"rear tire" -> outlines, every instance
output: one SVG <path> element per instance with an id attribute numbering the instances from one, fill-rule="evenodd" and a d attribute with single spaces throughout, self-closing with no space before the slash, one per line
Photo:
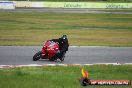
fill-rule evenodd
<path id="1" fill-rule="evenodd" d="M 64 61 L 65 56 L 66 52 L 65 51 L 60 59 L 62 61 Z"/>
<path id="2" fill-rule="evenodd" d="M 40 51 L 36 53 L 33 57 L 33 61 L 36 61 L 40 59 L 41 57 L 42 52 Z"/>
<path id="3" fill-rule="evenodd" d="M 48 60 L 52 61 L 55 61 L 55 59 L 53 57 Z"/>

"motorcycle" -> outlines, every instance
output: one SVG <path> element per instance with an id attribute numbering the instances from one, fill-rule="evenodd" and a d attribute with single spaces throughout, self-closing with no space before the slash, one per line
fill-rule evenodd
<path id="1" fill-rule="evenodd" d="M 59 60 L 64 61 L 65 56 L 65 52 L 62 57 L 63 58 L 58 58 L 56 54 L 57 53 L 60 51 L 59 48 L 59 44 L 55 42 L 49 40 L 45 42 L 41 50 L 42 51 L 37 52 L 33 57 L 33 61 L 36 61 L 40 59 L 49 59 L 50 61 L 54 61 L 58 59 L 61 59 Z"/>

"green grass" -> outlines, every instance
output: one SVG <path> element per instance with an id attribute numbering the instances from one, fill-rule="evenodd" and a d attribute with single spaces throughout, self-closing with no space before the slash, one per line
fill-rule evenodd
<path id="1" fill-rule="evenodd" d="M 99 46 L 132 46 L 132 24 L 131 26 L 132 20 L 132 15 L 126 14 L 87 14 L 75 13 L 77 14 L 71 13 L 50 13 L 30 12 L 1 12 L 0 17 L 0 45 L 42 45 L 43 41 L 48 40 L 46 39 L 56 38 L 60 37 L 63 34 L 67 34 L 69 38 L 69 41 L 70 45 L 81 45 L 88 46 L 86 45 Z"/>
<path id="2" fill-rule="evenodd" d="M 4 69 L 0 69 L 0 88 L 84 88 L 80 85 L 79 80 L 80 76 L 81 78 L 81 68 L 83 67 L 73 66 L 65 67 L 57 66 L 55 67 L 26 67 L 20 68 Z M 85 66 L 85 71 L 86 69 L 89 73 L 89 78 L 92 79 L 125 79 L 132 80 L 132 75 L 131 77 L 132 69 L 132 65 L 112 66 L 114 65 L 94 65 L 92 66 Z M 89 86 L 85 88 L 89 88 L 125 88 L 131 88 L 131 86 Z"/>

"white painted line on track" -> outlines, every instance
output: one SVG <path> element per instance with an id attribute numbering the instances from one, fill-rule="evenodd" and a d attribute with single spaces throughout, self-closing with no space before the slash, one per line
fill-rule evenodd
<path id="1" fill-rule="evenodd" d="M 118 63 L 97 63 L 93 64 L 46 64 L 40 65 L 36 64 L 22 65 L 0 65 L 0 68 L 10 68 L 23 67 L 36 67 L 49 66 L 85 66 L 98 65 L 132 65 L 132 63 L 122 63 L 124 64 Z"/>

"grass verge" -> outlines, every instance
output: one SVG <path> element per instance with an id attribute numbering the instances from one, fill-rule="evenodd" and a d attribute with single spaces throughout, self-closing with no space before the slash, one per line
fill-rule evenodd
<path id="1" fill-rule="evenodd" d="M 132 46 L 132 24 L 131 26 L 132 20 L 132 15 L 130 14 L 95 14 L 69 13 L 51 13 L 31 12 L 1 12 L 0 17 L 0 45 L 19 45 L 17 46 L 24 45 L 42 45 L 43 41 L 44 41 L 51 38 L 57 38 L 61 36 L 63 34 L 67 34 L 69 38 L 70 45 L 80 45 L 89 46 L 87 45 L 94 46 Z"/>
<path id="2" fill-rule="evenodd" d="M 0 88 L 37 88 L 83 88 L 79 83 L 78 79 L 81 77 L 81 66 L 70 66 L 66 67 L 56 66 L 54 67 L 27 67 L 8 69 L 0 69 Z M 89 78 L 92 79 L 125 79 L 132 80 L 132 75 L 131 77 L 132 69 L 132 65 L 123 65 L 119 66 L 109 65 L 95 65 L 91 66 L 85 66 L 85 71 L 86 69 L 89 73 Z M 131 88 L 131 86 L 88 86 L 88 88 L 96 88 L 94 87 L 101 88 Z"/>

